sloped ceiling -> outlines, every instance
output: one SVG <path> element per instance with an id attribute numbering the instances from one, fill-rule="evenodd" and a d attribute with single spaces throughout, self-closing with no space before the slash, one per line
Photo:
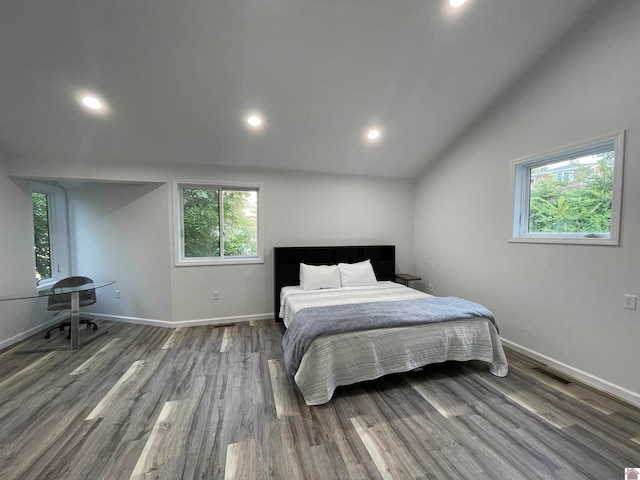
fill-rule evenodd
<path id="1" fill-rule="evenodd" d="M 472 0 L 454 12 L 446 0 L 164 0 L 142 1 L 102 0 L 3 0 L 0 4 L 0 149 L 7 158 L 47 162 L 137 164 L 186 163 L 407 177 L 415 176 L 506 88 L 594 8 L 596 0 Z M 76 97 L 81 89 L 99 93 L 109 106 L 103 115 L 92 115 L 79 108 Z M 266 121 L 260 132 L 247 130 L 245 116 L 251 110 L 261 111 Z M 377 124 L 384 134 L 376 145 L 365 142 L 366 128 Z"/>

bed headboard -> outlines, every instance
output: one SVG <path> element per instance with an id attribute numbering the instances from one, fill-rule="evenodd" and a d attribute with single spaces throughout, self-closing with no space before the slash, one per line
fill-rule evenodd
<path id="1" fill-rule="evenodd" d="M 375 273 L 378 280 L 395 280 L 395 245 L 373 245 L 371 246 L 332 246 L 310 247 L 274 247 L 274 314 L 276 321 L 281 321 L 278 317 L 280 301 L 280 290 L 286 286 L 299 285 L 299 267 L 300 263 L 315 265 L 330 265 L 340 263 L 352 263 L 370 259 Z"/>

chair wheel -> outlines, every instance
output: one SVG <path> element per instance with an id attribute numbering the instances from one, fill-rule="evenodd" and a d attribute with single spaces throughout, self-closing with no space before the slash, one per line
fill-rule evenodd
<path id="1" fill-rule="evenodd" d="M 45 339 L 49 339 L 50 338 L 50 334 L 51 333 L 47 332 L 44 337 Z"/>
<path id="2" fill-rule="evenodd" d="M 97 331 L 98 328 L 97 325 L 94 325 L 93 327 L 93 331 Z"/>

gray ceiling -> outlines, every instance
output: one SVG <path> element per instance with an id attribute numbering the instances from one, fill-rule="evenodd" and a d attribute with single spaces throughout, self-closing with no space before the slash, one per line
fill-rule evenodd
<path id="1" fill-rule="evenodd" d="M 0 151 L 10 158 L 87 163 L 187 163 L 408 177 L 416 175 L 460 134 L 464 128 L 592 9 L 597 0 L 471 0 L 453 17 L 445 0 L 64 0 L 0 0 Z M 108 115 L 92 116 L 79 108 L 75 97 L 79 89 L 94 90 L 109 103 Z M 244 115 L 254 108 L 264 113 L 267 126 L 259 133 L 245 129 Z M 364 142 L 365 128 L 373 123 L 383 127 L 383 139 L 375 145 Z"/>

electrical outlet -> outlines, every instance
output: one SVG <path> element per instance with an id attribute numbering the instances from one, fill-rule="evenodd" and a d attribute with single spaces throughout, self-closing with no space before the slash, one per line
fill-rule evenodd
<path id="1" fill-rule="evenodd" d="M 624 298 L 625 298 L 624 308 L 627 309 L 632 310 L 636 310 L 637 301 L 637 297 L 634 295 L 625 294 Z"/>
<path id="2" fill-rule="evenodd" d="M 434 263 L 433 261 L 429 261 L 429 270 L 433 270 L 434 268 Z"/>
<path id="3" fill-rule="evenodd" d="M 219 291 L 213 291 L 213 300 L 219 300 Z"/>
<path id="4" fill-rule="evenodd" d="M 115 290 L 115 297 L 116 299 L 120 299 L 121 296 L 120 291 L 121 290 Z"/>

